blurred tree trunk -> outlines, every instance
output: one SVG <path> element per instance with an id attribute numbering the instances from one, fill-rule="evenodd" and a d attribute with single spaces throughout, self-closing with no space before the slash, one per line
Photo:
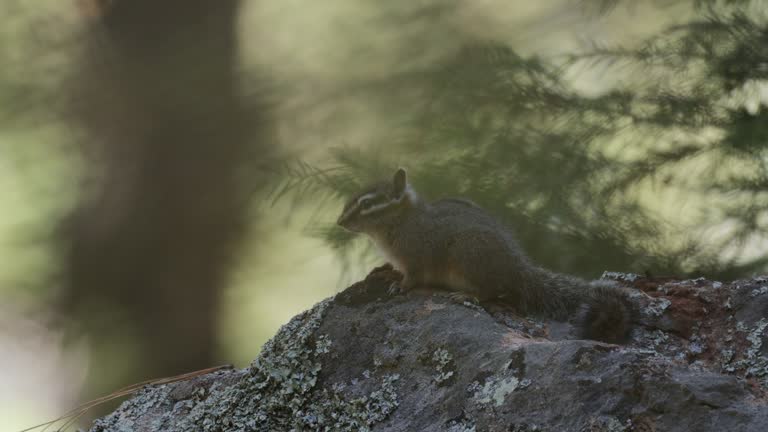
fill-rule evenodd
<path id="1" fill-rule="evenodd" d="M 89 2 L 91 19 L 85 55 L 73 81 L 74 117 L 85 132 L 83 141 L 88 151 L 88 177 L 80 204 L 65 227 L 67 277 L 62 306 L 67 313 L 75 313 L 99 344 L 121 347 L 124 342 L 137 344 L 137 355 L 130 379 L 165 376 L 213 365 L 221 291 L 246 226 L 248 198 L 259 181 L 253 162 L 266 149 L 262 111 L 245 105 L 239 90 L 237 32 L 238 0 L 115 0 L 108 2 Z M 127 340 L 108 340 L 122 333 Z M 107 364 L 97 364 L 94 369 L 110 368 Z"/>

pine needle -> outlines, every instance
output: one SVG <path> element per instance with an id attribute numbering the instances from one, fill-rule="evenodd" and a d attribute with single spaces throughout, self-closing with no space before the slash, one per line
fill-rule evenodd
<path id="1" fill-rule="evenodd" d="M 61 427 L 56 430 L 61 431 L 72 425 L 89 410 L 94 407 L 107 402 L 129 395 L 146 386 L 153 385 L 162 385 L 186 380 L 216 372 L 221 370 L 232 369 L 232 365 L 222 365 L 173 376 L 148 380 L 130 385 L 115 391 L 109 394 L 87 402 L 67 412 L 54 420 L 49 421 L 24 429 L 18 432 L 27 432 L 42 428 L 40 432 L 44 432 L 60 421 L 64 421 Z"/>

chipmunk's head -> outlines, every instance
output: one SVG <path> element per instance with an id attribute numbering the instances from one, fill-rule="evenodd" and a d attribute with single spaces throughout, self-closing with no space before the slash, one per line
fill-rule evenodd
<path id="1" fill-rule="evenodd" d="M 399 168 L 391 180 L 380 182 L 362 190 L 345 204 L 343 211 L 337 222 L 341 226 L 350 231 L 372 233 L 384 226 L 397 221 L 401 216 L 418 202 L 418 197 L 408 182 L 406 172 L 403 168 Z"/>

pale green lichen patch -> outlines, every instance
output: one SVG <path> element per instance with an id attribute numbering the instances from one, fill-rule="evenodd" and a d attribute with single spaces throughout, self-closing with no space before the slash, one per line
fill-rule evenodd
<path id="1" fill-rule="evenodd" d="M 632 426 L 631 421 L 627 421 L 626 425 L 621 422 L 620 420 L 612 416 L 600 416 L 590 418 L 589 422 L 583 427 L 580 432 L 624 432 L 632 430 Z"/>
<path id="2" fill-rule="evenodd" d="M 768 387 L 768 358 L 761 354 L 765 332 L 768 327 L 768 320 L 763 318 L 758 321 L 754 327 L 750 330 L 741 322 L 737 323 L 737 329 L 738 331 L 747 333 L 746 339 L 750 344 L 746 351 L 744 358 L 734 363 L 735 368 L 744 369 L 746 377 L 758 377 L 763 385 Z"/>
<path id="3" fill-rule="evenodd" d="M 462 417 L 462 418 L 449 421 L 446 425 L 446 432 L 477 432 L 476 423 L 474 420 L 468 418 Z"/>
<path id="4" fill-rule="evenodd" d="M 491 378 L 485 382 L 482 386 L 477 383 L 473 397 L 479 404 L 487 404 L 493 402 L 497 407 L 502 405 L 507 395 L 519 388 L 527 386 L 530 382 L 524 382 L 513 376 L 511 377 Z"/>
<path id="5" fill-rule="evenodd" d="M 399 375 L 395 374 L 383 375 L 380 381 L 380 387 L 366 396 L 350 398 L 345 395 L 345 385 L 336 385 L 329 391 L 324 389 L 310 404 L 307 410 L 299 413 L 302 417 L 295 427 L 299 430 L 347 431 L 358 431 L 367 432 L 375 424 L 385 419 L 398 405 L 398 398 L 394 383 L 399 380 Z"/>
<path id="6" fill-rule="evenodd" d="M 165 385 L 154 387 L 146 387 L 137 392 L 134 397 L 122 404 L 121 409 L 109 416 L 96 420 L 91 430 L 97 431 L 131 432 L 137 428 L 134 420 L 144 417 L 154 409 L 162 406 L 164 402 L 168 399 L 169 391 L 169 386 Z"/>
<path id="7" fill-rule="evenodd" d="M 659 298 L 654 298 L 643 311 L 645 315 L 652 316 L 661 316 L 668 307 L 672 304 L 670 300 L 661 297 Z"/>
<path id="8" fill-rule="evenodd" d="M 218 382 L 207 391 L 193 392 L 189 399 L 174 402 L 168 395 L 167 386 L 147 389 L 125 404 L 113 414 L 96 423 L 93 432 L 133 430 L 113 427 L 118 424 L 127 425 L 117 419 L 142 417 L 138 410 L 148 410 L 160 404 L 165 405 L 165 413 L 154 420 L 151 430 L 168 431 L 236 432 L 286 430 L 365 431 L 391 413 L 399 405 L 395 385 L 398 375 L 385 375 L 375 378 L 376 384 L 371 392 L 363 396 L 347 397 L 342 386 L 334 386 L 331 390 L 315 388 L 323 366 L 322 359 L 330 350 L 332 342 L 328 337 L 316 334 L 330 300 L 325 300 L 309 310 L 295 317 L 280 329 L 277 335 L 264 346 L 261 354 L 230 386 Z"/>
<path id="9" fill-rule="evenodd" d="M 524 424 L 514 424 L 509 427 L 509 432 L 544 432 L 544 430 L 539 428 L 539 426 L 532 424 L 522 423 Z"/>
<path id="10" fill-rule="evenodd" d="M 453 376 L 455 372 L 454 370 L 453 357 L 445 348 L 438 348 L 433 352 L 431 361 L 436 365 L 437 374 L 434 378 L 436 383 L 440 385 L 449 381 Z"/>
<path id="11" fill-rule="evenodd" d="M 604 271 L 602 275 L 601 274 L 601 279 L 605 279 L 618 281 L 629 282 L 633 282 L 639 279 L 640 277 L 639 275 L 631 273 L 612 272 L 608 271 Z"/>

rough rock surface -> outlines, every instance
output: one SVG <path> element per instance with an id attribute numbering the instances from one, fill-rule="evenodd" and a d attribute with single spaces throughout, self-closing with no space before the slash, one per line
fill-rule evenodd
<path id="1" fill-rule="evenodd" d="M 475 305 L 456 303 L 437 294 L 416 292 L 392 298 L 385 294 L 387 286 L 399 276 L 385 266 L 336 296 L 295 317 L 278 332 L 248 369 L 221 371 L 185 382 L 144 388 L 112 414 L 95 422 L 91 431 L 368 431 L 735 431 L 768 431 L 768 277 L 725 283 L 703 280 L 648 279 L 633 275 L 610 273 L 603 275 L 630 287 L 641 310 L 641 321 L 630 344 L 622 346 L 573 339 L 571 324 L 526 319 L 504 310 L 487 311 Z"/>

